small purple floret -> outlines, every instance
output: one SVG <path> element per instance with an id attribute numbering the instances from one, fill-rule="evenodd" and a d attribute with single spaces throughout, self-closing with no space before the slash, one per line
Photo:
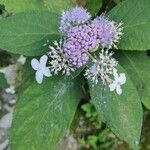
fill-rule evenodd
<path id="1" fill-rule="evenodd" d="M 79 67 L 83 66 L 88 60 L 89 58 L 87 54 L 85 53 L 88 51 L 90 51 L 97 47 L 98 43 L 99 45 L 99 40 L 97 34 L 97 33 L 92 26 L 84 24 L 84 25 L 77 26 L 72 28 L 68 31 L 67 38 L 67 40 L 65 44 L 64 45 L 64 51 L 66 55 L 70 62 L 71 63 L 76 66 Z"/>
<path id="2" fill-rule="evenodd" d="M 63 12 L 61 17 L 60 30 L 62 33 L 66 34 L 71 27 L 82 24 L 88 21 L 91 17 L 90 13 L 86 12 L 88 11 L 82 7 L 76 7 L 71 9 L 67 11 L 65 11 Z"/>
<path id="3" fill-rule="evenodd" d="M 94 65 L 90 67 L 90 71 L 93 75 L 94 74 L 97 72 L 97 65 L 95 63 Z"/>
<path id="4" fill-rule="evenodd" d="M 121 23 L 119 24 L 113 21 L 110 21 L 103 13 L 101 16 L 97 17 L 93 20 L 90 20 L 91 16 L 84 8 L 80 7 L 76 7 L 67 11 L 62 14 L 61 21 L 60 31 L 66 35 L 66 41 L 63 48 L 64 52 L 70 63 L 74 65 L 79 68 L 80 67 L 84 65 L 89 59 L 87 52 L 91 52 L 95 50 L 99 45 L 103 48 L 110 49 L 113 47 L 117 48 L 116 43 L 118 42 L 122 35 L 122 30 Z"/>
<path id="5" fill-rule="evenodd" d="M 117 48 L 116 47 L 116 45 L 114 45 L 118 42 L 122 35 L 122 29 L 121 24 L 122 26 L 121 22 L 120 24 L 115 23 L 117 22 L 111 21 L 103 14 L 102 15 L 94 19 L 91 24 L 92 24 L 93 28 L 94 26 L 100 40 L 100 44 L 103 48 L 107 48 L 109 49 L 113 47 Z"/>

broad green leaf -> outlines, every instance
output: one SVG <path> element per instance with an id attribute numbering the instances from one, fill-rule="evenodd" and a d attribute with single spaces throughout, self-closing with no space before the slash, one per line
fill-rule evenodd
<path id="1" fill-rule="evenodd" d="M 65 9 L 67 9 L 74 6 L 72 0 L 56 0 L 58 1 L 54 0 L 0 0 L 0 4 L 4 4 L 6 8 L 7 11 L 15 13 L 27 11 L 32 10 L 40 11 L 45 10 L 49 10 L 51 12 L 58 13 L 56 14 L 61 14 L 61 12 Z"/>
<path id="2" fill-rule="evenodd" d="M 65 135 L 69 128 L 74 116 L 80 97 L 80 88 L 76 82 L 72 81 L 67 81 L 63 78 L 58 77 L 53 77 L 45 79 L 43 83 L 39 85 L 35 82 L 31 82 L 31 80 L 26 83 L 19 96 L 19 100 L 17 104 L 13 115 L 13 119 L 12 128 L 10 132 L 10 144 L 11 150 L 49 150 L 53 150 L 57 144 L 60 140 Z"/>
<path id="3" fill-rule="evenodd" d="M 69 8 L 74 6 L 73 0 L 56 0 L 58 1 L 54 0 L 43 0 L 45 4 L 45 5 L 48 9 L 48 10 L 56 12 L 59 14 L 61 14 L 63 10 L 69 9 Z"/>
<path id="4" fill-rule="evenodd" d="M 113 9 L 108 13 L 109 17 L 115 21 L 120 22 L 122 21 L 123 23 L 123 32 L 124 34 L 118 46 L 118 48 L 125 50 L 145 50 L 150 49 L 150 26 L 150 0 L 125 0 L 124 2 L 120 3 Z"/>
<path id="5" fill-rule="evenodd" d="M 89 10 L 87 11 L 91 11 L 90 12 L 93 16 L 97 16 L 96 15 L 100 10 L 102 6 L 102 0 L 87 0 L 86 5 L 85 7 Z"/>
<path id="6" fill-rule="evenodd" d="M 8 87 L 8 84 L 4 75 L 5 74 L 0 73 L 0 89 L 4 89 Z"/>
<path id="7" fill-rule="evenodd" d="M 42 45 L 47 41 L 48 38 L 51 42 L 52 41 L 58 37 L 58 23 L 59 19 L 57 15 L 53 13 L 46 11 L 42 11 L 44 12 L 25 12 L 16 14 L 11 17 L 1 19 L 0 22 L 0 48 L 8 51 L 13 53 L 20 54 L 28 56 L 35 56 L 43 54 L 48 49 Z"/>
<path id="8" fill-rule="evenodd" d="M 130 76 L 133 82 L 136 86 L 141 100 L 145 106 L 149 109 L 150 109 L 150 57 L 147 56 L 146 52 L 123 52 L 123 51 L 121 52 L 116 54 L 116 56 L 122 66 L 123 66 Z"/>
<path id="9" fill-rule="evenodd" d="M 137 146 L 140 138 L 142 123 L 142 109 L 139 97 L 135 87 L 127 74 L 126 73 L 127 81 L 122 87 L 123 91 L 122 95 L 119 95 L 115 92 L 110 92 L 109 88 L 104 86 L 100 83 L 94 86 L 89 82 L 90 85 L 91 101 L 95 106 L 99 115 L 103 118 L 104 121 L 117 136 L 123 140 L 130 144 L 130 146 L 136 149 Z M 125 72 L 125 71 L 120 65 L 119 70 L 119 72 Z"/>
<path id="10" fill-rule="evenodd" d="M 22 12 L 29 10 L 36 10 L 36 11 L 38 10 L 43 11 L 41 10 L 46 10 L 46 8 L 44 4 L 44 1 L 42 0 L 0 0 L 0 4 L 4 4 L 5 5 L 5 9 L 8 11 L 13 13 Z"/>

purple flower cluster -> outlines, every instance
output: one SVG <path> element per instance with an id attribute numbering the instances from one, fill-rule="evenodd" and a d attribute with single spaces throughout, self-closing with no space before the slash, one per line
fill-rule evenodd
<path id="1" fill-rule="evenodd" d="M 69 29 L 73 26 L 79 25 L 84 23 L 88 21 L 91 17 L 90 13 L 87 12 L 87 10 L 81 7 L 76 7 L 67 11 L 65 11 L 62 13 L 60 25 L 60 31 L 65 34 L 66 33 L 67 33 Z"/>
<path id="2" fill-rule="evenodd" d="M 116 46 L 115 44 L 118 42 L 122 35 L 122 32 L 121 23 L 119 24 L 113 21 L 111 21 L 103 14 L 93 20 L 88 20 L 92 17 L 91 16 L 84 8 L 80 7 L 76 7 L 63 13 L 61 19 L 61 24 L 60 28 L 61 32 L 66 34 L 66 41 L 64 44 L 64 52 L 69 62 L 79 68 L 80 67 L 84 65 L 89 59 L 87 52 L 89 52 L 98 47 L 100 45 L 104 50 L 104 48 L 109 49 Z"/>
<path id="3" fill-rule="evenodd" d="M 100 40 L 100 43 L 99 44 L 104 48 L 105 48 L 109 49 L 113 47 L 117 48 L 115 44 L 116 43 L 118 42 L 122 35 L 122 30 L 121 25 L 123 24 L 117 24 L 116 22 L 112 21 L 111 21 L 102 14 L 102 15 L 94 19 L 91 24 L 92 24 L 93 28 L 94 26 L 96 31 L 97 29 L 97 33 Z"/>
<path id="4" fill-rule="evenodd" d="M 84 24 L 79 26 L 73 27 L 69 30 L 67 36 L 67 40 L 65 44 L 64 45 L 64 51 L 66 55 L 70 62 L 71 63 L 76 66 L 79 67 L 83 66 L 88 60 L 89 58 L 86 52 L 94 49 L 99 44 L 99 40 L 97 35 L 97 31 L 92 26 Z"/>

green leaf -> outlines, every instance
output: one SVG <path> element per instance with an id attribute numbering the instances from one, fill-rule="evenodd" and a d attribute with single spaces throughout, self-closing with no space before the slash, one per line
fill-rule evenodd
<path id="1" fill-rule="evenodd" d="M 0 73 L 0 89 L 4 89 L 8 87 L 8 84 L 4 75 L 5 74 Z"/>
<path id="2" fill-rule="evenodd" d="M 119 22 L 123 21 L 123 32 L 124 34 L 118 46 L 118 48 L 125 50 L 145 50 L 150 49 L 150 26 L 150 0 L 126 0 L 123 2 L 118 4 L 115 8 L 111 10 L 108 14 L 112 20 Z"/>
<path id="3" fill-rule="evenodd" d="M 91 98 L 92 103 L 94 104 L 98 113 L 103 119 L 113 132 L 120 138 L 130 144 L 130 146 L 136 149 L 137 146 L 140 139 L 141 130 L 142 124 L 142 109 L 138 94 L 135 87 L 127 74 L 126 73 L 127 81 L 122 87 L 123 91 L 122 95 L 115 94 L 117 93 L 115 92 L 110 92 L 109 88 L 104 86 L 100 83 L 94 86 L 89 82 L 90 86 Z M 119 72 L 125 72 L 125 71 L 120 65 L 119 70 Z"/>
<path id="4" fill-rule="evenodd" d="M 61 0 L 57 0 L 57 2 L 54 0 L 44 0 L 45 4 L 45 6 L 49 9 L 47 10 L 53 11 L 53 10 L 59 14 L 61 14 L 63 10 L 66 10 L 70 8 L 70 7 L 74 7 L 75 6 L 73 2 L 74 1 L 76 0 L 64 0 L 66 1 Z M 96 15 L 102 6 L 102 0 L 86 0 L 86 4 L 85 6 L 89 12 L 93 15 Z"/>
<path id="5" fill-rule="evenodd" d="M 118 4 L 119 3 L 125 0 L 113 0 L 114 2 Z"/>
<path id="6" fill-rule="evenodd" d="M 56 14 L 61 14 L 64 9 L 67 9 L 74 6 L 72 0 L 56 0 L 58 1 L 54 0 L 0 0 L 0 4 L 4 4 L 6 8 L 7 11 L 15 13 L 27 11 L 32 10 L 41 11 L 45 10 L 49 10 L 51 12 L 58 13 Z"/>
<path id="7" fill-rule="evenodd" d="M 59 18 L 55 13 L 47 12 L 49 11 L 45 11 L 41 12 L 25 12 L 16 14 L 11 17 L 1 19 L 0 22 L 0 48 L 8 51 L 13 53 L 20 54 L 28 56 L 35 56 L 40 55 L 47 51 L 47 48 L 42 45 L 46 42 L 47 38 L 51 41 L 52 41 L 58 37 L 59 33 L 58 28 L 58 24 Z"/>
<path id="8" fill-rule="evenodd" d="M 97 16 L 96 15 L 100 10 L 102 6 L 102 0 L 87 0 L 86 2 L 86 6 L 85 6 L 88 10 L 93 16 Z"/>
<path id="9" fill-rule="evenodd" d="M 12 150 L 49 150 L 47 149 L 53 150 L 62 137 L 65 135 L 69 128 L 74 116 L 80 97 L 80 86 L 78 86 L 77 82 L 73 81 L 67 81 L 63 78 L 58 77 L 52 77 L 44 80 L 44 81 L 40 86 L 35 82 L 28 81 L 24 86 L 25 86 L 20 93 L 19 100 L 17 104 L 13 115 L 13 119 L 12 128 L 10 132 L 10 146 Z"/>
<path id="10" fill-rule="evenodd" d="M 139 95 L 141 99 L 141 100 L 145 106 L 149 109 L 150 109 L 150 56 L 149 58 L 146 52 L 123 52 L 123 51 L 116 54 L 117 60 L 119 60 L 120 64 L 123 66 L 130 76 L 133 82 L 137 88 Z"/>
<path id="11" fill-rule="evenodd" d="M 5 8 L 7 11 L 15 13 L 22 12 L 29 10 L 34 10 L 38 11 L 39 9 L 39 11 L 46 10 L 46 8 L 44 4 L 44 1 L 42 0 L 0 0 L 0 4 L 4 4 L 5 6 Z"/>
<path id="12" fill-rule="evenodd" d="M 56 12 L 59 14 L 61 14 L 63 10 L 69 9 L 69 8 L 74 6 L 73 1 L 74 0 L 56 0 L 58 1 L 54 0 L 43 0 L 45 4 L 45 5 L 48 9 L 48 10 Z"/>

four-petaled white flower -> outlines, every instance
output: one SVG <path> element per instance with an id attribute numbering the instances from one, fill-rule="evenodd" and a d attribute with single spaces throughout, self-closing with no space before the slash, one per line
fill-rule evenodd
<path id="1" fill-rule="evenodd" d="M 51 75 L 51 73 L 48 67 L 46 67 L 47 59 L 48 61 L 48 56 L 47 55 L 43 55 L 40 59 L 40 61 L 38 61 L 38 60 L 34 58 L 33 60 L 32 58 L 31 64 L 33 69 L 36 70 L 36 81 L 40 84 L 41 84 L 43 80 L 43 76 L 50 77 Z"/>
<path id="2" fill-rule="evenodd" d="M 112 91 L 116 90 L 117 94 L 119 95 L 123 94 L 122 93 L 121 85 L 125 84 L 126 80 L 126 78 L 125 73 L 121 73 L 120 75 L 118 74 L 116 69 L 113 70 L 114 79 L 113 83 L 109 85 L 110 89 L 110 91 Z"/>

